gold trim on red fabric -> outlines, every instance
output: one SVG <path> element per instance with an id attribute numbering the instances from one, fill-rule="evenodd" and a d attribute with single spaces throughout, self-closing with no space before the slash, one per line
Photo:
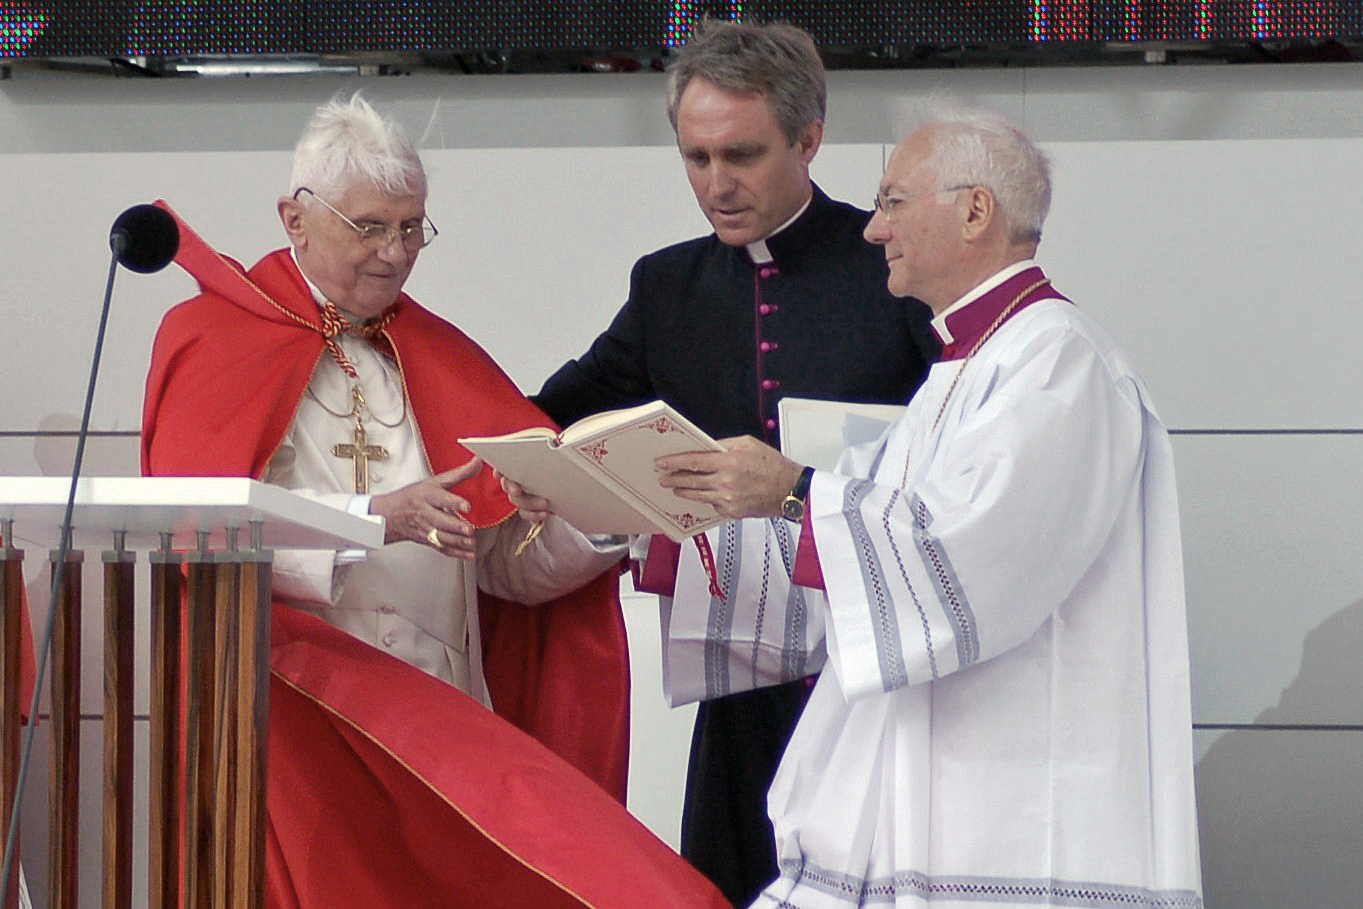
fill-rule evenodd
<path id="1" fill-rule="evenodd" d="M 450 807 L 466 822 L 507 855 L 589 909 L 600 909 L 596 905 L 544 871 L 526 860 L 491 834 L 445 795 L 443 791 L 396 754 L 367 730 L 351 720 L 277 671 L 272 668 L 271 675 L 368 740 L 387 755 Z"/>

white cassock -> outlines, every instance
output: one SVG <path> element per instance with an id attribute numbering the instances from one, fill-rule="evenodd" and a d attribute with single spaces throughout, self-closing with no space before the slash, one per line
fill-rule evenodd
<path id="1" fill-rule="evenodd" d="M 477 565 L 449 557 L 423 544 L 403 541 L 365 552 L 279 550 L 274 554 L 273 587 L 275 598 L 314 615 L 488 703 L 489 699 L 483 677 L 476 604 L 478 588 L 521 604 L 541 603 L 574 590 L 620 561 L 626 546 L 602 539 L 589 539 L 558 518 L 551 518 L 532 544 L 519 556 L 514 553 L 529 525 L 515 517 L 479 532 Z M 351 441 L 354 422 L 349 415 L 351 381 L 331 357 L 323 354 L 283 441 L 268 463 L 263 479 L 339 508 L 367 514 L 369 498 L 354 495 L 354 461 L 333 455 L 333 444 Z M 388 493 L 432 475 L 395 363 L 365 341 L 346 334 L 336 338 L 357 371 L 372 418 L 364 424 L 371 444 L 385 447 L 389 457 L 370 462 L 368 476 L 371 493 Z"/>
<path id="2" fill-rule="evenodd" d="M 799 528 L 780 520 L 746 520 L 710 531 L 723 598 L 712 597 L 693 547 L 684 547 L 674 602 L 664 602 L 666 680 L 673 703 L 769 684 L 823 667 L 769 794 L 781 871 L 754 906 L 841 909 L 851 906 L 1201 907 L 1193 781 L 1188 659 L 1179 526 L 1171 444 L 1140 379 L 1110 338 L 1075 306 L 1043 291 L 1043 299 L 1019 310 L 974 354 L 948 397 L 963 360 L 938 362 L 900 420 L 876 443 L 846 450 L 834 472 L 815 472 L 808 504 L 826 593 L 790 583 Z M 1039 270 L 1029 261 L 1004 271 L 966 297 L 1001 309 L 995 289 Z"/>

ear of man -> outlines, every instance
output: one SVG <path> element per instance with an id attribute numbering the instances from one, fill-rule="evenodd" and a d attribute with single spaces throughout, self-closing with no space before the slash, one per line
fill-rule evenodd
<path id="1" fill-rule="evenodd" d="M 997 204 L 992 190 L 984 186 L 974 186 L 969 188 L 967 197 L 963 200 L 964 214 L 962 225 L 965 238 L 970 241 L 975 241 L 985 236 L 995 224 L 997 212 Z"/>
<path id="2" fill-rule="evenodd" d="M 821 145 L 823 135 L 824 125 L 822 120 L 814 120 L 805 127 L 797 141 L 800 148 L 800 157 L 805 167 L 808 168 Z"/>
<path id="3" fill-rule="evenodd" d="M 294 198 L 285 196 L 278 199 L 277 209 L 282 225 L 292 244 L 296 246 L 304 245 L 305 233 L 302 223 L 303 215 L 302 203 Z"/>

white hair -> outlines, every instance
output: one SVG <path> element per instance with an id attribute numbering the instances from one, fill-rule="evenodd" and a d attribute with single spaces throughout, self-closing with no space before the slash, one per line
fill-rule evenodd
<path id="1" fill-rule="evenodd" d="M 424 193 L 426 186 L 425 172 L 415 147 L 405 132 L 397 123 L 379 114 L 357 91 L 347 99 L 335 97 L 315 111 L 295 148 L 290 189 L 291 195 L 304 186 L 323 195 L 339 195 L 355 182 L 367 182 L 386 194 L 397 195 Z"/>
<path id="2" fill-rule="evenodd" d="M 917 111 L 911 131 L 930 129 L 930 149 L 920 166 L 943 188 L 955 186 L 984 186 L 992 190 L 1012 242 L 1039 242 L 1051 202 L 1050 164 L 1046 155 L 1023 132 L 1004 117 L 991 111 L 969 108 L 950 100 L 933 98 Z"/>

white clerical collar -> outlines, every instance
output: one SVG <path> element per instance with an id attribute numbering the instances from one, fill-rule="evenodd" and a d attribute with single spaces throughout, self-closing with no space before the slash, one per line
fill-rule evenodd
<path id="1" fill-rule="evenodd" d="M 812 188 L 810 195 L 802 206 L 785 222 L 765 238 L 747 244 L 746 249 L 751 259 L 754 264 L 765 264 L 774 260 L 766 241 L 780 233 L 792 225 L 807 209 L 813 198 Z"/>
<path id="2" fill-rule="evenodd" d="M 1012 277 L 1031 267 L 1036 267 L 1037 263 L 1032 259 L 1026 259 L 1011 264 L 979 284 L 933 318 L 931 325 L 943 345 L 951 345 L 955 340 L 947 325 L 947 317 L 978 299 L 991 290 L 999 286 Z"/>
<path id="3" fill-rule="evenodd" d="M 327 302 L 327 298 L 318 287 L 314 284 L 301 267 L 296 252 L 296 247 L 291 245 L 289 248 L 290 255 L 299 273 L 309 288 L 315 301 L 319 308 Z"/>

